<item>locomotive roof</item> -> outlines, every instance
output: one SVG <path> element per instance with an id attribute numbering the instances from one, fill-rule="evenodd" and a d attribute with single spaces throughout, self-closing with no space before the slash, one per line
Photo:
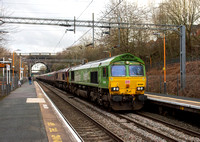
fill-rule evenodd
<path id="1" fill-rule="evenodd" d="M 47 76 L 51 75 L 55 73 L 55 71 L 53 72 L 51 72 L 39 75 L 40 76 Z"/>
<path id="2" fill-rule="evenodd" d="M 101 66 L 109 66 L 107 65 L 114 63 L 112 62 L 121 61 L 133 61 L 138 62 L 142 64 L 144 64 L 144 62 L 139 58 L 129 53 L 124 53 L 126 54 L 123 54 L 111 57 L 112 58 L 107 58 L 102 60 L 98 60 L 86 63 L 87 64 L 76 66 L 71 68 L 71 70 L 77 70 L 87 68 L 93 68 Z"/>
<path id="3" fill-rule="evenodd" d="M 66 72 L 70 69 L 69 68 L 66 68 L 56 71 L 56 73 L 62 72 Z"/>

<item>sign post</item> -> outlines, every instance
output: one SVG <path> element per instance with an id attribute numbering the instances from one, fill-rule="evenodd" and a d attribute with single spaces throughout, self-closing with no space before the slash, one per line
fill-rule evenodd
<path id="1" fill-rule="evenodd" d="M 21 81 L 23 84 L 23 72 L 24 68 L 21 67 L 20 70 Z"/>
<path id="2" fill-rule="evenodd" d="M 6 85 L 7 83 L 7 96 L 10 91 L 10 65 L 8 64 L 6 64 L 6 71 L 7 81 Z"/>
<path id="3" fill-rule="evenodd" d="M 9 61 L 5 61 L 5 58 L 3 58 L 3 61 L 0 61 L 0 68 L 3 68 L 3 74 L 2 89 L 2 95 L 4 95 L 4 91 L 6 90 L 6 93 L 7 95 L 10 90 L 11 83 L 10 85 L 11 81 L 10 76 L 10 70 L 11 62 Z M 5 67 L 6 69 L 6 80 L 5 79 Z M 5 84 L 5 80 L 6 82 Z"/>

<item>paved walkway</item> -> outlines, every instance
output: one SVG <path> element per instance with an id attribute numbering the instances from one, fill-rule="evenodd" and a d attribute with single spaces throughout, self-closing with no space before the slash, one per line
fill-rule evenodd
<path id="1" fill-rule="evenodd" d="M 14 91 L 9 95 L 7 97 L 0 101 L 0 142 L 47 142 L 48 140 L 43 122 L 41 114 L 40 107 L 38 103 L 26 103 L 28 97 L 29 98 L 37 98 L 34 85 L 29 85 L 27 81 L 26 83 L 22 85 L 22 87 L 17 89 Z"/>

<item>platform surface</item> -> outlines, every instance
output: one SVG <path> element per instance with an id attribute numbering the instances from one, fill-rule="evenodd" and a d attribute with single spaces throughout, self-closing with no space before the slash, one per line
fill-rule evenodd
<path id="1" fill-rule="evenodd" d="M 2 100 L 0 102 L 0 142 L 54 142 L 58 142 L 71 141 L 69 142 L 77 141 L 66 126 L 60 121 L 53 110 L 51 105 L 42 93 L 41 89 L 34 83 L 30 86 L 27 81 L 19 88 L 18 88 L 12 92 Z"/>
<path id="2" fill-rule="evenodd" d="M 159 101 L 161 102 L 177 105 L 186 107 L 200 110 L 200 99 L 194 98 L 185 97 L 172 95 L 164 94 L 152 93 L 146 92 L 145 94 L 149 100 Z"/>
<path id="3" fill-rule="evenodd" d="M 36 98 L 36 94 L 35 90 L 34 85 L 30 85 L 26 83 L 21 86 L 23 87 L 18 88 L 9 95 L 2 100 L 0 102 L 0 141 L 3 142 L 34 142 L 32 141 L 39 142 L 47 142 L 48 140 L 42 118 L 39 105 L 36 103 L 26 103 L 27 98 Z"/>

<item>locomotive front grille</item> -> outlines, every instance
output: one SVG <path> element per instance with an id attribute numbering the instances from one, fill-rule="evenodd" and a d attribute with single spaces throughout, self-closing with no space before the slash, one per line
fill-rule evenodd
<path id="1" fill-rule="evenodd" d="M 145 84 L 146 79 L 143 78 L 145 77 L 110 77 L 109 80 L 109 90 L 111 95 L 121 95 L 125 94 L 130 95 L 140 94 L 144 94 Z"/>

